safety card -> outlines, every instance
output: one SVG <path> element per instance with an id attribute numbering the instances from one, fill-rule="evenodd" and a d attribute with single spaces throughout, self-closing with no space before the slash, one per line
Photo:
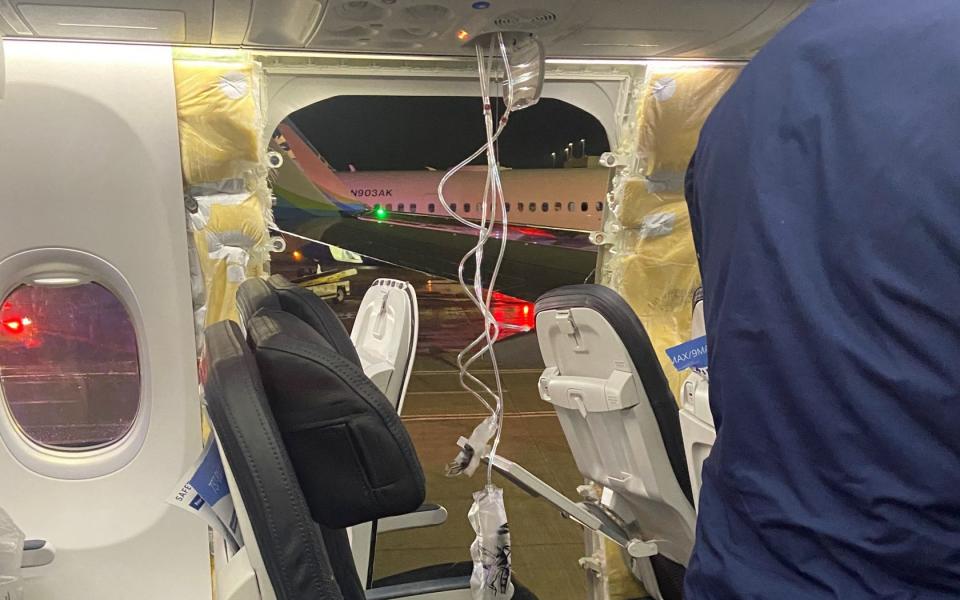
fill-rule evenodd
<path id="1" fill-rule="evenodd" d="M 243 544 L 236 513 L 228 485 L 224 468 L 215 438 L 212 434 L 197 462 L 181 479 L 176 490 L 168 499 L 169 503 L 194 513 L 204 520 L 210 527 L 219 532 L 230 546 L 233 552 L 237 551 Z"/>

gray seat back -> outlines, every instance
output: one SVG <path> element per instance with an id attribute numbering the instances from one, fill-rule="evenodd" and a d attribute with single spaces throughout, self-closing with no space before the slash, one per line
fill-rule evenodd
<path id="1" fill-rule="evenodd" d="M 645 330 L 630 306 L 615 292 L 599 285 L 574 285 L 548 292 L 536 303 L 536 329 L 546 369 L 540 380 L 540 396 L 554 406 L 582 476 L 603 485 L 613 496 L 607 506 L 643 540 L 655 540 L 660 554 L 680 565 L 686 565 L 694 544 L 695 516 L 677 406 Z"/>
<path id="2" fill-rule="evenodd" d="M 416 294 L 412 285 L 407 282 L 391 279 L 376 279 L 366 293 L 360 305 L 350 336 L 359 356 L 364 371 L 383 393 L 399 414 L 402 410 L 405 394 L 415 358 L 418 334 L 418 311 Z"/>

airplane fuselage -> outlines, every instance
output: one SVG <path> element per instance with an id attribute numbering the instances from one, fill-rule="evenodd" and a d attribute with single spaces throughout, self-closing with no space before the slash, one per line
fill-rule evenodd
<path id="1" fill-rule="evenodd" d="M 588 231 L 599 230 L 605 196 L 608 191 L 610 171 L 604 168 L 502 170 L 501 175 L 510 223 L 537 227 Z M 448 216 L 438 197 L 438 187 L 445 172 L 426 171 L 374 171 L 336 172 L 337 176 L 357 199 L 371 206 L 379 205 L 389 213 L 417 214 L 444 217 Z M 467 167 L 450 178 L 444 189 L 444 198 L 456 213 L 471 220 L 481 220 L 481 206 L 487 170 L 481 167 Z"/>

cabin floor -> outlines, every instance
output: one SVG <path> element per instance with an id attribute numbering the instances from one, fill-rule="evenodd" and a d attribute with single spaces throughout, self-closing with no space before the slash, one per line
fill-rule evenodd
<path id="1" fill-rule="evenodd" d="M 375 278 L 386 277 L 408 280 L 416 286 L 420 315 L 419 351 L 403 409 L 403 420 L 412 437 L 427 479 L 427 500 L 445 506 L 450 516 L 443 526 L 380 535 L 376 546 L 375 578 L 433 564 L 470 560 L 469 547 L 475 535 L 466 518 L 473 494 L 483 486 L 484 474 L 481 470 L 472 477 L 446 478 L 443 469 L 457 454 L 457 437 L 467 436 L 485 416 L 483 406 L 459 387 L 455 355 L 482 331 L 482 320 L 457 283 L 401 269 L 385 267 L 361 267 L 351 282 L 351 295 L 341 304 L 331 304 L 350 328 L 364 293 Z M 543 367 L 535 332 L 516 334 L 496 345 L 505 393 L 505 423 L 500 453 L 520 464 L 552 486 L 576 500 L 576 487 L 583 483 L 553 409 L 539 398 L 536 384 Z M 585 574 L 577 564 L 584 552 L 582 529 L 542 500 L 528 495 L 509 482 L 497 477 L 497 484 L 505 489 L 505 503 L 510 524 L 514 575 L 542 600 L 583 600 L 586 592 Z M 504 298 L 498 304 L 498 317 L 520 324 L 533 322 L 533 304 Z M 479 367 L 478 372 L 489 374 L 488 365 Z"/>

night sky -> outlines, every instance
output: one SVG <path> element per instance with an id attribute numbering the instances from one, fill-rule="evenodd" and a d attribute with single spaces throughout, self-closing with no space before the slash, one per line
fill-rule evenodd
<path id="1" fill-rule="evenodd" d="M 457 164 L 485 142 L 480 97 L 425 97 L 339 96 L 306 107 L 290 115 L 293 122 L 335 169 L 346 170 L 349 162 L 359 170 L 420 170 L 429 167 L 444 170 Z M 550 166 L 550 152 L 561 154 L 567 143 L 586 139 L 588 155 L 598 155 L 610 149 L 602 125 L 589 113 L 559 100 L 542 99 L 537 105 L 514 113 L 499 141 L 500 160 L 503 166 L 515 168 L 544 168 Z M 476 164 L 485 163 L 482 155 Z"/>

